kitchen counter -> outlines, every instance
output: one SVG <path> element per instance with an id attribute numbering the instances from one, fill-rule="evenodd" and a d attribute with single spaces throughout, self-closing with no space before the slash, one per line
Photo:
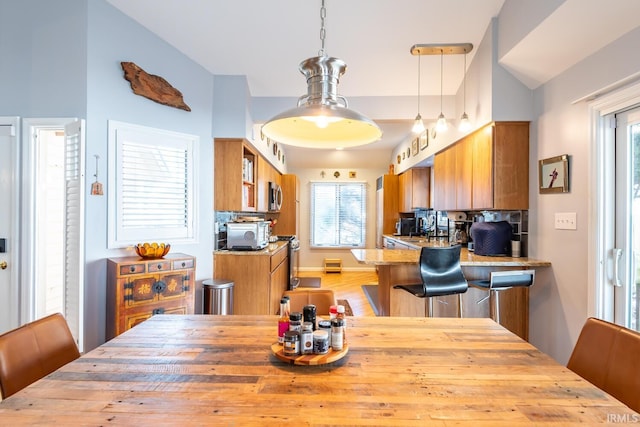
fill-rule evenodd
<path id="1" fill-rule="evenodd" d="M 421 283 L 418 265 L 420 254 L 420 247 L 416 245 L 416 249 L 352 249 L 351 253 L 359 264 L 376 265 L 378 272 L 378 300 L 377 304 L 378 316 L 426 316 L 427 298 L 418 298 L 402 290 L 394 289 L 396 284 Z M 550 262 L 526 257 L 486 256 L 477 255 L 463 247 L 461 251 L 460 263 L 467 280 L 487 280 L 492 271 L 546 268 L 552 267 Z M 513 288 L 501 292 L 500 300 L 501 324 L 524 339 L 528 340 L 529 288 Z M 489 299 L 481 303 L 477 303 L 486 296 L 486 291 L 470 287 L 462 297 L 464 317 L 489 317 Z M 448 317 L 454 315 L 457 302 L 457 296 L 438 297 L 446 304 L 435 304 L 435 316 Z M 409 243 L 427 245 L 448 245 L 448 242 L 429 242 L 422 238 L 415 238 L 411 239 L 423 240 Z M 544 286 L 544 284 L 535 282 L 535 286 Z M 396 239 L 402 236 L 385 236 Z"/>
<path id="2" fill-rule="evenodd" d="M 273 243 L 269 243 L 266 248 L 259 250 L 254 251 L 250 250 L 249 251 L 245 250 L 238 251 L 236 250 L 218 250 L 214 251 L 214 255 L 224 255 L 257 256 L 271 256 L 275 254 L 281 250 L 287 247 L 288 241 L 278 241 Z"/>

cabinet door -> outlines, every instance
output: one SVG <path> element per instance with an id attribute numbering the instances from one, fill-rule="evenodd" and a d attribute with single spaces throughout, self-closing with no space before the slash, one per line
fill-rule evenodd
<path id="1" fill-rule="evenodd" d="M 257 178 L 256 182 L 257 200 L 257 210 L 260 212 L 267 212 L 269 207 L 268 184 L 270 180 L 270 171 L 271 167 L 268 163 L 262 156 L 258 156 Z"/>
<path id="2" fill-rule="evenodd" d="M 456 209 L 456 188 L 455 171 L 456 157 L 453 149 L 447 149 L 435 155 L 434 160 L 434 208 L 440 210 L 451 210 Z"/>
<path id="3" fill-rule="evenodd" d="M 472 208 L 472 198 L 473 160 L 473 136 L 465 138 L 456 144 L 453 148 L 455 152 L 455 172 L 454 176 L 455 180 L 456 209 L 461 210 L 467 210 Z"/>
<path id="4" fill-rule="evenodd" d="M 493 140 L 494 166 L 494 180 L 493 203 L 494 209 L 515 210 L 528 210 L 529 192 L 529 122 L 496 122 L 494 130 Z"/>
<path id="5" fill-rule="evenodd" d="M 280 300 L 283 294 L 287 290 L 288 280 L 288 272 L 287 263 L 288 258 L 286 258 L 271 272 L 270 281 L 270 295 L 269 314 L 274 315 L 278 313 Z"/>
<path id="6" fill-rule="evenodd" d="M 243 149 L 243 142 L 239 139 L 216 139 L 214 143 L 214 210 L 242 210 L 243 180 L 242 181 Z"/>
<path id="7" fill-rule="evenodd" d="M 400 212 L 411 212 L 411 171 L 409 170 L 398 176 L 398 186 L 399 208 Z"/>
<path id="8" fill-rule="evenodd" d="M 411 208 L 414 209 L 423 208 L 425 209 L 430 207 L 430 168 L 414 168 L 411 170 L 412 174 L 411 199 Z"/>
<path id="9" fill-rule="evenodd" d="M 473 192 L 472 209 L 489 209 L 493 208 L 493 195 L 494 191 L 493 184 L 493 166 L 494 162 L 493 151 L 493 135 L 494 127 L 490 126 L 482 131 L 475 133 L 473 143 Z"/>

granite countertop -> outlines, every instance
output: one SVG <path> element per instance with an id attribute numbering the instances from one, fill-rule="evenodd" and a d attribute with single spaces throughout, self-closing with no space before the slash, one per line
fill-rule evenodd
<path id="1" fill-rule="evenodd" d="M 289 241 L 278 241 L 273 243 L 269 243 L 266 248 L 260 250 L 254 251 L 244 251 L 224 250 L 220 250 L 214 251 L 214 255 L 229 255 L 252 256 L 269 256 L 273 255 L 287 247 Z"/>
<path id="2" fill-rule="evenodd" d="M 352 249 L 351 251 L 356 260 L 361 264 L 380 265 L 390 265 L 413 264 L 418 263 L 420 254 L 419 249 L 423 246 L 448 246 L 450 243 L 443 241 L 434 241 L 428 242 L 425 237 L 418 237 L 398 236 L 384 235 L 386 237 L 398 240 L 415 247 L 415 249 Z M 526 257 L 488 256 L 477 255 L 470 251 L 465 247 L 461 247 L 460 263 L 462 267 L 477 266 L 481 267 L 488 266 L 511 267 L 550 267 L 551 263 L 547 261 L 534 259 Z"/>

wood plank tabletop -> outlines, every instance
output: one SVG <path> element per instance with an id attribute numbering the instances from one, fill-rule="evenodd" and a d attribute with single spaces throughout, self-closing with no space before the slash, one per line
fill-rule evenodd
<path id="1" fill-rule="evenodd" d="M 319 366 L 290 365 L 274 356 L 270 347 L 277 339 L 277 316 L 258 316 L 157 315 L 144 322 L 0 403 L 0 425 L 134 425 L 138 426 L 193 425 L 315 425 L 490 426 L 605 424 L 640 421 L 640 416 L 490 319 L 407 318 L 397 317 L 348 317 L 347 324 L 348 354 L 337 362 Z"/>

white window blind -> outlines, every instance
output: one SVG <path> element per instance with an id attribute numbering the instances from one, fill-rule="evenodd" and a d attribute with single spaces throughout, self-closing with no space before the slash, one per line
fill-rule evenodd
<path id="1" fill-rule="evenodd" d="M 115 247 L 148 241 L 183 242 L 194 239 L 194 153 L 197 137 L 154 129 L 109 122 L 114 128 L 115 185 L 111 187 L 115 194 L 114 206 L 115 206 L 113 230 L 115 234 L 111 243 Z"/>
<path id="2" fill-rule="evenodd" d="M 364 247 L 366 240 L 366 183 L 336 183 L 314 182 L 311 186 L 311 247 Z"/>

